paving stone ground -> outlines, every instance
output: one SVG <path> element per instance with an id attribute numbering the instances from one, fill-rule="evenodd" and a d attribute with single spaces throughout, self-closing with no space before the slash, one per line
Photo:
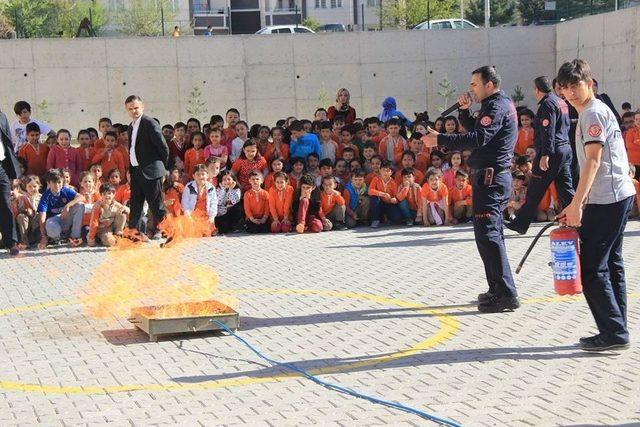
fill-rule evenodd
<path id="1" fill-rule="evenodd" d="M 231 236 L 194 240 L 178 263 L 188 261 L 211 266 L 219 273 L 221 289 L 238 289 L 241 335 L 272 357 L 318 373 L 322 379 L 377 396 L 407 404 L 466 425 L 500 425 L 515 426 L 640 424 L 640 347 L 634 343 L 629 351 L 587 355 L 574 346 L 578 338 L 594 331 L 593 321 L 582 297 L 560 300 L 553 294 L 547 238 L 542 239 L 517 279 L 523 306 L 514 313 L 480 315 L 472 304 L 477 294 L 486 290 L 484 274 L 469 226 L 437 228 L 399 228 L 363 229 L 308 235 Z M 381 425 L 432 425 L 422 418 L 331 391 L 269 365 L 232 337 L 220 334 L 203 334 L 152 343 L 124 319 L 115 325 L 87 317 L 75 297 L 94 271 L 108 256 L 104 249 L 62 248 L 30 252 L 17 259 L 0 257 L 0 425 L 106 425 L 239 425 L 262 426 L 324 425 L 364 426 Z M 640 222 L 632 220 L 626 230 L 625 249 L 629 298 L 628 316 L 633 340 L 640 341 Z M 506 236 L 513 268 L 533 236 Z"/>

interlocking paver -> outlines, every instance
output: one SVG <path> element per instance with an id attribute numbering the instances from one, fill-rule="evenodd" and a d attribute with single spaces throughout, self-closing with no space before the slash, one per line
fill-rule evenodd
<path id="1" fill-rule="evenodd" d="M 480 315 L 470 303 L 485 288 L 483 268 L 477 255 L 470 226 L 451 228 L 383 228 L 374 232 L 362 229 L 308 236 L 254 236 L 238 235 L 190 241 L 183 260 L 212 266 L 219 275 L 221 288 L 249 290 L 238 295 L 242 336 L 272 357 L 311 370 L 325 369 L 322 379 L 451 418 L 465 425 L 544 425 L 640 423 L 640 351 L 636 345 L 621 354 L 590 355 L 581 352 L 573 345 L 577 338 L 595 329 L 584 299 L 563 302 L 538 300 L 554 296 L 548 264 L 548 242 L 543 239 L 516 280 L 524 303 L 522 309 L 510 314 Z M 0 425 L 228 425 L 275 426 L 324 425 L 330 426 L 425 425 L 419 417 L 339 394 L 297 377 L 260 383 L 263 378 L 282 375 L 284 370 L 268 365 L 231 337 L 212 334 L 151 343 L 123 319 L 116 325 L 86 317 L 80 305 L 76 303 L 0 314 Z M 92 277 L 92 271 L 109 257 L 103 249 L 60 249 L 28 253 L 19 259 L 0 258 L 0 310 L 76 298 L 78 290 Z M 629 294 L 629 321 L 633 339 L 639 336 L 640 221 L 631 221 L 626 232 L 625 253 Z M 270 293 L 257 288 L 300 289 L 371 294 L 438 309 L 442 313 L 424 313 L 413 308 L 375 300 L 318 294 Z M 454 333 L 429 348 L 401 357 L 360 364 L 416 345 L 438 333 L 444 322 L 454 322 Z M 97 394 L 90 388 L 135 385 L 182 386 L 175 390 L 144 390 Z M 513 267 L 529 243 L 531 237 L 507 236 L 507 246 Z M 254 377 L 254 383 L 216 385 L 215 381 L 241 381 Z M 20 384 L 43 385 L 40 391 L 20 391 Z M 68 387 L 86 387 L 87 394 L 69 392 Z"/>

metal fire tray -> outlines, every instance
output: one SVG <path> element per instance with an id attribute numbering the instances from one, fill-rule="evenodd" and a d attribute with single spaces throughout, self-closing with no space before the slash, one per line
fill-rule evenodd
<path id="1" fill-rule="evenodd" d="M 153 306 L 131 308 L 131 316 L 128 320 L 138 328 L 149 335 L 149 341 L 156 342 L 159 336 L 220 330 L 222 329 L 211 321 L 216 320 L 224 324 L 230 329 L 236 331 L 239 326 L 239 314 L 231 308 L 217 301 L 205 301 Z"/>

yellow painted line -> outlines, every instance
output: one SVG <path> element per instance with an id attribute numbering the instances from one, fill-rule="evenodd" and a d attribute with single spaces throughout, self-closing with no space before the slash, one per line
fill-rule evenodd
<path id="1" fill-rule="evenodd" d="M 411 347 L 390 354 L 361 361 L 309 370 L 312 375 L 318 375 L 343 372 L 368 366 L 385 363 L 412 355 L 432 347 L 453 337 L 459 328 L 459 322 L 452 316 L 445 313 L 441 310 L 427 309 L 423 305 L 410 302 L 399 299 L 370 294 L 324 290 L 258 288 L 260 289 L 226 289 L 224 293 L 240 294 L 265 293 L 279 295 L 298 295 L 303 296 L 314 295 L 339 298 L 365 300 L 380 304 L 416 309 L 417 312 L 434 316 L 440 323 L 440 327 L 435 334 Z M 39 384 L 29 384 L 11 381 L 0 381 L 0 388 L 9 391 L 36 392 L 48 394 L 103 394 L 142 391 L 165 391 L 209 389 L 249 385 L 272 382 L 278 382 L 288 379 L 301 377 L 296 373 L 284 373 L 266 377 L 251 377 L 208 381 L 198 384 L 136 384 L 112 386 L 66 386 Z M 0 311 L 0 316 L 16 313 L 41 310 L 52 307 L 76 304 L 78 300 L 62 300 L 8 309 Z"/>
<path id="2" fill-rule="evenodd" d="M 426 307 L 421 304 L 394 298 L 371 294 L 329 290 L 295 289 L 258 288 L 256 289 L 227 289 L 223 292 L 237 295 L 259 293 L 278 295 L 292 295 L 307 296 L 312 295 L 348 299 L 364 300 L 384 305 L 415 309 L 416 312 L 435 317 L 441 323 L 438 331 L 430 337 L 410 347 L 387 355 L 350 363 L 309 370 L 312 375 L 318 375 L 338 373 L 374 365 L 386 363 L 413 355 L 433 347 L 453 337 L 459 329 L 458 319 L 446 312 L 451 310 L 464 311 L 474 311 L 476 306 L 461 305 L 433 308 Z M 106 386 L 64 386 L 40 384 L 31 384 L 9 381 L 0 381 L 0 389 L 9 391 L 36 392 L 48 394 L 81 394 L 85 395 L 119 393 L 141 391 L 170 391 L 215 389 L 282 381 L 293 378 L 300 378 L 298 373 L 284 373 L 272 376 L 225 379 L 203 382 L 199 384 L 137 384 Z M 0 316 L 24 312 L 41 310 L 54 307 L 77 304 L 78 300 L 61 300 L 1 310 Z M 573 296 L 560 296 L 529 298 L 522 302 L 525 304 L 574 302 L 582 300 L 581 294 Z M 640 298 L 640 293 L 630 293 L 628 298 Z"/>

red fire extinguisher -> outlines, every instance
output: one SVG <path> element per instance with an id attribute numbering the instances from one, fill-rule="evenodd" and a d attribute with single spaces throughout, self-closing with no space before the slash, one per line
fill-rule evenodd
<path id="1" fill-rule="evenodd" d="M 550 236 L 550 240 L 552 260 L 550 264 L 553 268 L 554 286 L 556 293 L 560 295 L 574 295 L 582 292 L 581 271 L 579 253 L 579 236 L 578 232 L 575 228 L 564 226 L 559 226 L 551 231 Z M 549 228 L 558 223 L 550 223 L 541 229 L 532 242 L 516 269 L 516 275 L 520 272 L 524 263 L 535 245 L 543 233 Z"/>

